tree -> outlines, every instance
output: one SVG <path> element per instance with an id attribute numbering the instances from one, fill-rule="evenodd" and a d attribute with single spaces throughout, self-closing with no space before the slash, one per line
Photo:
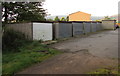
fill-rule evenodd
<path id="1" fill-rule="evenodd" d="M 60 21 L 66 21 L 66 20 L 63 16 Z"/>
<path id="2" fill-rule="evenodd" d="M 45 21 L 46 11 L 45 13 L 46 10 L 42 8 L 42 2 L 11 2 L 7 3 L 9 2 L 5 2 L 3 3 L 2 4 L 2 13 L 3 11 L 2 18 L 3 18 L 5 23 L 11 22 L 12 20 L 16 20 L 16 22 L 27 21 Z"/>
<path id="3" fill-rule="evenodd" d="M 67 16 L 66 19 L 66 21 L 69 21 L 69 16 Z"/>
<path id="4" fill-rule="evenodd" d="M 112 19 L 108 16 L 105 16 L 104 19 L 105 20 L 109 20 Z"/>
<path id="5" fill-rule="evenodd" d="M 60 21 L 60 20 L 57 15 L 54 20 L 55 21 Z"/>

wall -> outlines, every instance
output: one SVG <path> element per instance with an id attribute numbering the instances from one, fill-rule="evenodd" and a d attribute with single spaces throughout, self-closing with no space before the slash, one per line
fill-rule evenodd
<path id="1" fill-rule="evenodd" d="M 44 40 L 42 41 L 52 40 L 53 38 L 53 36 L 52 31 L 53 33 L 52 28 L 52 23 L 39 23 L 33 22 L 33 40 Z"/>
<path id="2" fill-rule="evenodd" d="M 106 30 L 107 29 L 111 29 L 109 30 L 113 29 L 112 30 L 116 27 L 114 25 L 116 24 L 116 20 L 102 20 L 102 28 Z"/>
<path id="3" fill-rule="evenodd" d="M 97 30 L 97 22 L 92 22 L 91 25 L 91 32 L 96 32 Z"/>
<path id="4" fill-rule="evenodd" d="M 74 21 L 70 22 L 70 21 L 68 22 L 64 21 L 61 21 L 57 22 L 35 22 L 25 23 L 9 24 L 7 25 L 8 27 L 13 29 L 17 31 L 19 31 L 25 34 L 28 39 L 36 40 L 40 40 L 40 39 L 44 41 L 56 39 L 62 38 L 66 38 L 78 35 L 87 34 L 89 33 L 98 31 L 103 30 L 102 25 L 102 23 L 101 22 L 87 21 Z M 104 21 L 103 23 L 105 23 Z"/>
<path id="5" fill-rule="evenodd" d="M 77 13 L 70 14 L 69 17 L 69 21 L 90 21 L 91 17 L 90 19 L 91 15 L 83 12 L 75 12 Z"/>
<path id="6" fill-rule="evenodd" d="M 13 29 L 13 30 L 21 32 L 25 34 L 26 38 L 31 39 L 32 39 L 32 23 L 31 22 L 29 23 L 21 23 L 11 24 L 7 24 L 6 27 L 9 28 Z"/>
<path id="7" fill-rule="evenodd" d="M 84 33 L 84 28 L 83 30 L 84 27 L 83 22 L 72 22 L 73 28 L 73 36 L 78 35 L 80 35 Z"/>
<path id="8" fill-rule="evenodd" d="M 102 23 L 101 22 L 97 22 L 97 26 L 96 27 L 97 31 L 103 30 L 102 27 Z"/>
<path id="9" fill-rule="evenodd" d="M 87 34 L 91 32 L 91 22 L 84 22 L 84 33 Z"/>
<path id="10" fill-rule="evenodd" d="M 120 28 L 120 23 L 116 23 L 118 25 L 119 25 Z"/>
<path id="11" fill-rule="evenodd" d="M 71 37 L 72 35 L 72 23 L 63 22 L 65 23 L 60 22 L 58 23 L 54 23 L 54 27 L 53 25 L 54 29 L 54 32 L 55 36 L 54 34 L 55 39 L 62 38 Z"/>

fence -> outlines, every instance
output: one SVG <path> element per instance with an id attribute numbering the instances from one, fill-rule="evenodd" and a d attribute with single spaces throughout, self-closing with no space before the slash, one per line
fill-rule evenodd
<path id="1" fill-rule="evenodd" d="M 23 33 L 27 36 L 27 38 L 34 40 L 40 40 L 40 39 L 44 41 L 51 40 L 55 39 L 64 38 L 72 37 L 78 35 L 87 34 L 93 32 L 102 31 L 100 30 L 106 29 L 106 27 L 110 26 L 113 30 L 114 26 L 115 20 L 114 21 L 108 20 L 110 21 L 105 22 L 107 21 L 98 22 L 96 21 L 88 21 L 90 22 L 84 21 L 71 21 L 73 22 L 69 21 L 70 22 L 65 21 L 51 22 L 46 21 L 44 22 L 38 22 L 34 21 L 29 23 L 12 24 L 8 24 L 7 27 L 11 28 L 17 31 L 19 31 Z M 107 24 L 107 23 L 111 23 L 112 24 Z"/>

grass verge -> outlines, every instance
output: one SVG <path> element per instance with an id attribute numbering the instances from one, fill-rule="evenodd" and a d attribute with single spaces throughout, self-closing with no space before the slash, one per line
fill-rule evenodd
<path id="1" fill-rule="evenodd" d="M 3 67 L 2 72 L 3 76 L 5 74 L 13 74 L 17 72 L 22 70 L 23 69 L 28 67 L 36 63 L 42 62 L 43 61 L 51 57 L 52 56 L 62 53 L 63 52 L 58 51 L 54 49 L 48 48 L 47 45 L 44 45 L 40 43 L 37 41 L 33 41 L 31 42 L 23 44 L 25 45 L 18 48 L 19 52 L 8 52 L 8 51 L 4 53 L 3 54 L 3 59 L 2 57 L 3 62 L 2 69 Z"/>
<path id="2" fill-rule="evenodd" d="M 110 67 L 106 68 L 98 69 L 92 72 L 87 73 L 90 74 L 96 74 L 94 75 L 99 76 L 103 74 L 107 76 L 111 75 L 109 76 L 113 75 L 116 76 L 120 76 L 120 74 L 118 70 L 120 69 L 120 65 L 117 67 Z"/>

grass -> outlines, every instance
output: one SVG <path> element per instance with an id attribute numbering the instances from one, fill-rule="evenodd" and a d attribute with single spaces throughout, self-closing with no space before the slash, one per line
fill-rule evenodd
<path id="1" fill-rule="evenodd" d="M 99 75 L 104 74 L 108 76 L 111 75 L 120 76 L 120 73 L 117 71 L 120 69 L 120 65 L 117 67 L 111 67 L 99 69 L 96 70 L 88 73 L 89 74 L 95 74 L 97 76 L 101 76 Z"/>
<path id="2" fill-rule="evenodd" d="M 3 54 L 3 59 L 2 57 L 3 62 L 2 69 L 3 67 L 2 72 L 4 74 L 13 74 L 24 69 L 25 68 L 26 68 L 36 63 L 42 62 L 43 61 L 51 57 L 52 56 L 62 53 L 63 52 L 58 51 L 54 49 L 48 48 L 47 45 L 44 45 L 40 43 L 37 41 L 33 41 L 33 42 L 25 44 L 24 46 L 18 48 L 19 52 L 7 52 Z"/>

